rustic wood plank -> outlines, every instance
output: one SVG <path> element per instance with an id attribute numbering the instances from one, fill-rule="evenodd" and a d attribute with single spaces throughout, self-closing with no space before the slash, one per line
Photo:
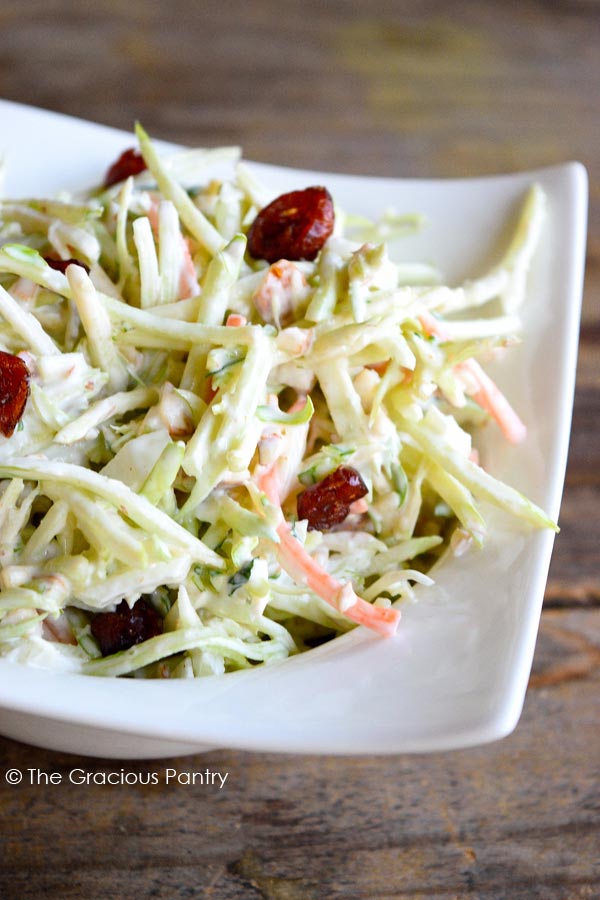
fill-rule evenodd
<path id="1" fill-rule="evenodd" d="M 600 818 L 597 690 L 600 677 L 600 610 L 545 612 L 524 717 L 512 737 L 484 748 L 429 756 L 321 758 L 217 752 L 184 759 L 146 763 L 80 759 L 61 754 L 52 754 L 6 741 L 0 742 L 4 766 L 35 767 L 59 772 L 66 778 L 73 767 L 96 773 L 121 771 L 158 774 L 158 786 L 41 785 L 0 786 L 0 804 L 4 820 L 0 841 L 3 863 L 0 879 L 1 896 L 29 899 L 49 894 L 64 900 L 94 894 L 95 885 L 103 884 L 102 897 L 118 899 L 144 890 L 144 896 L 164 898 L 192 897 L 355 900 L 476 896 L 570 900 L 595 897 L 600 887 L 597 865 Z M 165 765 L 186 773 L 208 769 L 230 773 L 224 788 L 164 784 Z M 60 822 L 48 866 L 49 833 Z"/>
<path id="2" fill-rule="evenodd" d="M 589 329 L 583 328 L 579 352 L 578 372 L 567 473 L 560 518 L 561 532 L 555 543 L 550 570 L 545 602 L 552 605 L 595 604 L 600 603 L 600 580 L 598 576 L 598 552 L 600 529 L 597 515 L 598 497 L 600 489 L 600 442 L 599 438 L 600 406 L 600 341 L 594 328 L 592 336 Z"/>

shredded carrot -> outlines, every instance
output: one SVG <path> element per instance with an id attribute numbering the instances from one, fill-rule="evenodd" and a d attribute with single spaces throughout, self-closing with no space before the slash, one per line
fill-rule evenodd
<path id="1" fill-rule="evenodd" d="M 297 538 L 292 534 L 290 525 L 283 518 L 276 530 L 281 542 L 276 547 L 277 556 L 282 567 L 296 583 L 306 585 L 330 605 L 355 623 L 364 625 L 384 636 L 390 636 L 396 632 L 400 618 L 400 613 L 397 609 L 376 607 L 356 595 L 350 585 L 344 585 L 328 573 L 310 556 Z M 281 506 L 277 481 L 277 461 L 265 471 L 259 474 L 257 481 L 259 487 L 274 505 Z M 346 608 L 340 608 L 340 599 L 345 593 L 355 597 L 355 601 Z"/>
<path id="2" fill-rule="evenodd" d="M 191 253 L 189 240 L 181 236 L 181 244 L 183 256 L 180 273 L 179 290 L 181 299 L 185 299 L 197 295 L 199 292 L 198 277 Z"/>
<path id="3" fill-rule="evenodd" d="M 465 385 L 466 392 L 484 409 L 493 417 L 508 441 L 514 444 L 521 442 L 526 437 L 526 427 L 504 395 L 475 359 L 469 359 L 457 364 L 454 369 Z M 449 333 L 439 321 L 428 312 L 420 313 L 419 319 L 427 335 L 434 335 L 441 340 L 449 339 Z"/>
<path id="4" fill-rule="evenodd" d="M 423 311 L 418 318 L 425 332 L 428 336 L 433 335 L 443 341 L 449 339 L 449 332 L 444 328 L 443 324 L 427 311 Z"/>
<path id="5" fill-rule="evenodd" d="M 240 314 L 234 313 L 230 313 L 226 320 L 226 326 L 231 327 L 240 327 L 246 325 L 247 321 L 246 317 Z"/>
<path id="6" fill-rule="evenodd" d="M 521 442 L 526 437 L 526 427 L 503 394 L 488 375 L 484 371 L 476 360 L 470 359 L 456 365 L 455 369 L 461 376 L 466 375 L 469 382 L 468 391 L 474 400 L 494 418 L 507 440 L 514 444 Z"/>

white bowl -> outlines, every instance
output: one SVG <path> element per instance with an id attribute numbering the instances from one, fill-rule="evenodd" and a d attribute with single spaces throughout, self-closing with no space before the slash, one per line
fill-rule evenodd
<path id="1" fill-rule="evenodd" d="M 522 707 L 532 660 L 554 535 L 513 530 L 500 526 L 485 548 L 448 561 L 438 570 L 436 586 L 423 591 L 419 603 L 405 606 L 398 636 L 383 640 L 361 628 L 314 651 L 268 667 L 192 681 L 153 681 L 106 679 L 48 672 L 0 660 L 0 733 L 50 749 L 115 758 L 150 758 L 220 747 L 307 753 L 397 753 L 455 749 L 502 738 L 516 726 Z M 584 262 L 587 207 L 587 174 L 579 163 L 570 163 L 538 171 L 464 180 L 405 180 L 336 175 L 256 165 L 257 172 L 276 192 L 323 182 L 346 209 L 375 217 L 386 207 L 425 214 L 429 227 L 398 245 L 402 258 L 436 262 L 451 283 L 481 272 L 499 255 L 525 190 L 535 179 L 547 193 L 549 213 L 529 283 L 524 340 L 498 378 L 529 427 L 527 441 L 516 449 L 493 440 L 489 455 L 493 472 L 524 491 L 554 517 L 558 516 L 565 470 L 573 395 Z M 7 161 L 6 196 L 34 196 L 96 184 L 118 153 L 134 143 L 130 134 L 40 110 L 0 101 L 0 152 Z"/>

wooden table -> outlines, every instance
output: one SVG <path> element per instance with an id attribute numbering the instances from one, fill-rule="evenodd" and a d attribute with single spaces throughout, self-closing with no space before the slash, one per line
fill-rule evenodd
<path id="1" fill-rule="evenodd" d="M 12 766 L 65 774 L 76 767 L 94 774 L 123 769 L 140 773 L 217 770 L 229 773 L 225 787 L 60 785 L 12 787 L 0 781 L 1 847 L 0 896 L 7 900 L 153 897 L 264 900 L 383 900 L 478 897 L 492 900 L 586 900 L 600 896 L 598 665 L 600 661 L 600 515 L 600 158 L 598 88 L 600 81 L 600 5 L 594 0 L 513 3 L 370 0 L 222 2 L 111 0 L 4 0 L 0 8 L 0 96 L 128 128 L 137 116 L 156 135 L 191 144 L 242 143 L 249 158 L 307 167 L 408 176 L 453 176 L 513 170 L 579 158 L 592 176 L 589 253 L 572 445 L 563 508 L 532 677 L 522 720 L 511 738 L 480 749 L 429 756 L 333 759 L 225 752 L 154 764 L 80 759 L 0 740 L 1 772 Z"/>

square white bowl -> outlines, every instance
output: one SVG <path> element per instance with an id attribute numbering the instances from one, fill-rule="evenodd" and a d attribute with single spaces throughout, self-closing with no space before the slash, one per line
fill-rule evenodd
<path id="1" fill-rule="evenodd" d="M 552 533 L 517 530 L 500 518 L 484 549 L 447 561 L 437 570 L 435 587 L 422 590 L 419 603 L 405 605 L 398 635 L 384 640 L 360 628 L 309 653 L 266 667 L 192 681 L 151 681 L 95 678 L 44 671 L 0 660 L 0 733 L 39 746 L 81 754 L 127 758 L 149 758 L 219 747 L 303 753 L 387 753 L 443 751 L 500 739 L 514 729 L 521 712 L 530 671 L 553 540 Z M 565 471 L 573 398 L 586 239 L 587 180 L 584 168 L 576 162 L 555 167 L 511 175 L 455 180 L 412 180 L 307 172 L 253 164 L 258 175 L 277 192 L 318 183 L 325 184 L 345 210 L 375 217 L 390 205 L 399 211 L 424 214 L 429 227 L 394 247 L 397 258 L 435 262 L 449 284 L 482 273 L 501 251 L 527 186 L 537 180 L 548 197 L 548 216 L 529 280 L 522 344 L 497 373 L 499 382 L 529 427 L 527 439 L 519 448 L 505 447 L 500 436 L 489 443 L 487 460 L 493 473 L 524 491 L 556 519 L 559 511 Z M 48 196 L 63 189 L 78 190 L 97 183 L 116 156 L 135 142 L 130 134 L 42 110 L 0 101 L 0 152 L 7 165 L 4 196 Z"/>

